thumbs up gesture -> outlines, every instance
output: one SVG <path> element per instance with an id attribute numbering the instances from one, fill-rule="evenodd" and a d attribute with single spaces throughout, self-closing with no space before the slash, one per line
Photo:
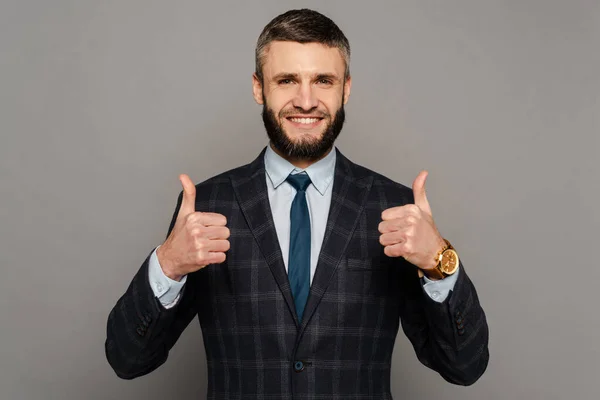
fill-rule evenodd
<path id="1" fill-rule="evenodd" d="M 216 213 L 202 212 L 195 211 L 196 187 L 187 175 L 183 174 L 179 176 L 183 189 L 183 196 L 173 229 L 164 243 L 158 248 L 157 253 L 158 260 L 165 275 L 172 279 L 179 281 L 187 274 L 194 272 L 210 264 L 223 263 L 226 258 L 225 252 L 229 250 L 230 244 L 228 240 L 230 232 L 226 225 L 227 221 L 225 216 Z"/>
<path id="2" fill-rule="evenodd" d="M 403 257 L 409 262 L 423 270 L 431 269 L 437 265 L 435 258 L 439 251 L 444 247 L 445 243 L 434 223 L 430 206 L 426 196 L 425 187 L 425 182 L 428 175 L 427 171 L 421 171 L 413 183 L 413 191 L 415 204 L 409 204 L 384 210 L 382 214 L 382 221 L 379 225 L 380 242 L 384 247 L 384 253 L 390 257 Z"/>

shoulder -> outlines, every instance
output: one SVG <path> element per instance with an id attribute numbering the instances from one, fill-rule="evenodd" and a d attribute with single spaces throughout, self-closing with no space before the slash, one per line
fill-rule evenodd
<path id="1" fill-rule="evenodd" d="M 213 199 L 217 196 L 217 192 L 221 196 L 225 194 L 229 194 L 233 195 L 233 188 L 232 183 L 246 180 L 251 178 L 257 173 L 264 172 L 264 166 L 263 159 L 264 149 L 258 157 L 251 162 L 231 169 L 218 174 L 207 179 L 195 185 L 196 187 L 197 198 L 200 193 L 205 195 L 209 194 Z"/>
<path id="2" fill-rule="evenodd" d="M 343 163 L 347 163 L 349 169 L 357 180 L 368 180 L 372 181 L 371 188 L 371 193 L 375 196 L 380 195 L 397 198 L 405 203 L 413 203 L 413 192 L 411 188 L 367 167 L 354 163 L 342 155 L 341 162 Z"/>

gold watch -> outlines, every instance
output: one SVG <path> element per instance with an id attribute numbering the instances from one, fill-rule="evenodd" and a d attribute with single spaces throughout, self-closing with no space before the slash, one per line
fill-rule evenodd
<path id="1" fill-rule="evenodd" d="M 419 270 L 419 275 L 424 274 L 433 279 L 442 279 L 455 273 L 459 266 L 459 258 L 456 251 L 448 240 L 444 239 L 445 245 L 437 254 L 435 258 L 437 265 L 433 269 L 429 269 L 425 271 Z"/>

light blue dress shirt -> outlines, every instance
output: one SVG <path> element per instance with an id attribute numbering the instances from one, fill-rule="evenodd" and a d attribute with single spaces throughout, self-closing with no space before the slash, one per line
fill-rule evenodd
<path id="1" fill-rule="evenodd" d="M 286 270 L 288 266 L 290 234 L 290 210 L 296 191 L 286 180 L 288 174 L 307 173 L 312 183 L 307 189 L 306 193 L 311 223 L 311 248 L 310 281 L 312 283 L 324 236 L 331 200 L 336 158 L 335 148 L 331 151 L 324 158 L 304 169 L 296 167 L 273 151 L 268 145 L 264 157 L 268 195 L 274 223 Z M 155 249 L 149 260 L 149 281 L 154 293 L 164 307 L 169 308 L 176 304 L 187 277 L 178 282 L 167 277 L 163 272 L 158 260 Z M 424 289 L 431 299 L 438 302 L 443 302 L 454 287 L 459 271 L 443 280 L 431 281 L 425 277 Z"/>

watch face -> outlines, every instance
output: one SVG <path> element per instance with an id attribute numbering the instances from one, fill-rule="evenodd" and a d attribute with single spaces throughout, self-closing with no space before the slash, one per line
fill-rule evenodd
<path id="1" fill-rule="evenodd" d="M 451 249 L 449 249 L 443 252 L 441 263 L 441 268 L 444 273 L 449 274 L 453 274 L 458 267 L 459 262 L 457 252 Z"/>

